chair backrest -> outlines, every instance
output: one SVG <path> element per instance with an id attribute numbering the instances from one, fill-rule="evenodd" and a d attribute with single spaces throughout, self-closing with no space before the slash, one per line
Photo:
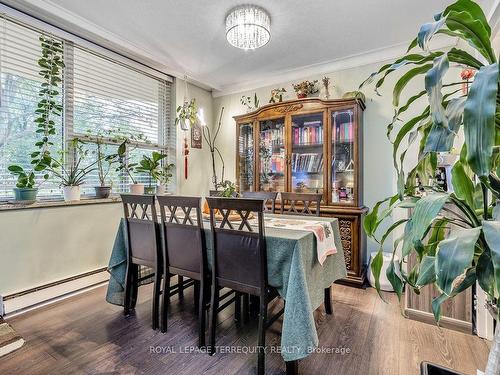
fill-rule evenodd
<path id="1" fill-rule="evenodd" d="M 122 194 L 121 199 L 123 204 L 126 229 L 127 233 L 128 259 L 137 264 L 147 265 L 151 267 L 155 267 L 161 259 L 161 247 L 159 230 L 155 204 L 155 195 L 142 195 Z"/>
<path id="2" fill-rule="evenodd" d="M 265 192 L 259 191 L 257 192 L 243 192 L 242 194 L 243 198 L 258 199 L 260 199 L 264 200 L 263 205 L 264 203 L 264 211 L 268 211 L 274 213 L 275 213 L 275 204 L 278 193 L 279 192 Z M 271 204 L 271 208 L 269 209 L 267 204 Z"/>
<path id="3" fill-rule="evenodd" d="M 207 274 L 207 261 L 205 241 L 203 233 L 203 225 L 200 206 L 201 202 L 201 197 L 174 196 L 167 195 L 157 197 L 160 209 L 164 243 L 164 263 L 171 273 L 189 277 L 198 280 L 203 279 Z"/>
<path id="4" fill-rule="evenodd" d="M 312 216 L 320 216 L 320 203 L 322 198 L 322 194 L 318 193 L 302 193 L 280 192 L 281 198 L 280 213 L 283 214 L 309 215 Z"/>
<path id="5" fill-rule="evenodd" d="M 261 199 L 207 198 L 210 214 L 214 260 L 213 265 L 213 281 L 217 280 L 218 285 L 254 295 L 262 295 L 267 287 L 267 261 L 263 219 L 263 205 Z M 249 221 L 252 215 L 256 216 L 257 225 L 253 225 Z M 239 221 L 230 222 L 230 215 L 235 216 Z M 222 216 L 217 221 L 216 214 Z"/>

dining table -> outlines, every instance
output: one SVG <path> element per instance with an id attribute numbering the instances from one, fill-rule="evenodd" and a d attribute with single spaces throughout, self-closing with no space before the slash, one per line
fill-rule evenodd
<path id="1" fill-rule="evenodd" d="M 268 281 L 286 302 L 283 317 L 280 352 L 287 365 L 287 373 L 297 373 L 298 361 L 310 355 L 319 344 L 313 312 L 323 303 L 325 296 L 325 289 L 329 288 L 335 281 L 347 276 L 346 266 L 337 218 L 296 215 L 283 215 L 264 213 L 264 228 L 267 252 Z M 118 228 L 108 267 L 110 275 L 106 298 L 109 303 L 123 306 L 124 296 L 125 274 L 127 262 L 127 244 L 124 218 Z M 327 256 L 321 265 L 318 259 L 316 237 L 312 231 L 303 229 L 299 226 L 295 228 L 286 227 L 266 226 L 266 222 L 276 218 L 297 222 L 321 222 L 329 227 L 334 238 L 336 252 Z M 203 224 L 209 267 L 212 260 L 212 243 L 210 221 L 205 218 Z M 147 270 L 143 268 L 141 280 L 147 283 Z"/>

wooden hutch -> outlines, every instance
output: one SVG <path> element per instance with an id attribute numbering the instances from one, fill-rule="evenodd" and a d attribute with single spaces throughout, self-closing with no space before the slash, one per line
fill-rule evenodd
<path id="1" fill-rule="evenodd" d="M 364 285 L 366 262 L 366 244 L 362 221 L 367 208 L 363 206 L 362 181 L 362 134 L 364 103 L 358 99 L 322 100 L 318 98 L 307 98 L 266 105 L 253 112 L 234 117 L 237 126 L 236 165 L 237 184 L 240 191 L 261 191 L 318 192 L 323 194 L 321 216 L 332 216 L 339 219 L 340 232 L 349 276 L 341 282 L 357 286 Z"/>

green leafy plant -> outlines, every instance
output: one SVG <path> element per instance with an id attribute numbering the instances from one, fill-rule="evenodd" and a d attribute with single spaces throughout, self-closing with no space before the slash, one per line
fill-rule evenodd
<path id="1" fill-rule="evenodd" d="M 195 97 L 189 101 L 184 101 L 183 106 L 178 106 L 176 112 L 177 112 L 177 116 L 175 120 L 175 125 L 179 124 L 183 130 L 188 130 L 192 126 L 198 121 L 198 109 Z"/>
<path id="2" fill-rule="evenodd" d="M 159 173 L 157 177 L 157 181 L 162 185 L 166 185 L 165 186 L 169 184 L 173 176 L 172 170 L 175 168 L 175 164 L 171 163 L 164 163 L 160 168 Z"/>
<path id="3" fill-rule="evenodd" d="M 395 240 L 393 254 L 401 244 L 402 259 L 399 263 L 391 262 L 386 275 L 400 299 L 405 286 L 418 293 L 423 286 L 434 284 L 440 293 L 432 302 L 432 309 L 437 322 L 441 317 L 441 304 L 459 294 L 477 282 L 486 293 L 494 314 L 498 320 L 500 283 L 500 208 L 498 201 L 500 194 L 500 118 L 499 69 L 496 56 L 491 46 L 491 29 L 479 5 L 470 0 L 458 0 L 435 17 L 434 21 L 423 25 L 408 49 L 407 54 L 391 64 L 386 64 L 368 78 L 362 85 L 372 82 L 376 77 L 375 89 L 381 88 L 388 75 L 405 68 L 405 73 L 400 76 L 393 88 L 394 117 L 387 127 L 387 134 L 393 145 L 393 161 L 398 177 L 398 193 L 377 203 L 365 219 L 364 226 L 366 233 L 380 245 L 380 250 L 372 261 L 371 269 L 375 277 L 376 289 L 380 290 L 379 279 L 383 261 L 383 246 L 395 229 L 404 226 L 404 234 Z M 449 152 L 462 125 L 465 133 L 459 159 L 451 170 L 453 193 L 445 193 L 431 183 L 435 173 L 438 153 Z M 476 70 L 475 79 L 465 93 L 461 90 L 462 82 L 442 83 L 450 63 L 459 64 L 465 68 Z M 429 43 L 436 34 L 461 39 L 477 52 L 476 56 L 455 46 L 447 51 L 429 51 Z M 500 373 L 500 329 L 496 328 L 495 342 L 491 350 L 486 374 Z M 412 208 L 411 218 L 395 221 L 380 236 L 377 230 L 396 208 Z M 425 90 L 410 96 L 405 103 L 401 101 L 401 95 L 410 80 L 425 77 Z M 418 161 L 409 172 L 404 169 L 405 158 L 410 146 L 419 138 Z M 419 99 L 426 97 L 429 103 L 418 116 L 403 120 L 404 113 L 419 104 Z M 417 261 L 413 268 L 406 270 L 403 265 L 412 253 Z M 391 134 L 397 129 L 397 133 L 393 140 Z M 417 190 L 417 179 L 422 188 Z M 415 52 L 416 47 L 424 52 Z M 408 146 L 403 147 L 406 138 Z"/>
<path id="4" fill-rule="evenodd" d="M 59 94 L 59 85 L 62 81 L 62 70 L 65 66 L 63 60 L 63 48 L 62 43 L 52 38 L 44 36 L 40 36 L 41 56 L 37 63 L 40 68 L 39 74 L 42 78 L 42 82 L 40 86 L 39 93 L 40 100 L 37 105 L 35 122 L 37 127 L 36 133 L 40 136 L 35 144 L 36 150 L 30 154 L 31 160 L 32 170 L 25 170 L 21 165 L 11 165 L 7 168 L 12 174 L 18 177 L 16 188 L 34 188 L 36 183 L 35 178 L 35 173 L 45 171 L 51 164 L 52 159 L 49 148 L 54 144 L 50 139 L 56 134 L 56 131 L 54 118 L 61 116 L 63 106 L 56 101 Z M 49 174 L 45 173 L 43 176 L 46 181 L 49 177 Z"/>
<path id="5" fill-rule="evenodd" d="M 59 179 L 61 186 L 81 186 L 85 181 L 85 177 L 96 169 L 97 160 L 86 166 L 81 166 L 88 157 L 90 152 L 82 148 L 84 143 L 77 139 L 73 139 L 70 143 L 68 152 L 60 152 L 61 155 L 59 159 L 51 158 L 51 164 L 47 168 L 48 171 Z M 67 160 L 73 156 L 74 160 L 70 161 Z"/>
<path id="6" fill-rule="evenodd" d="M 148 175 L 149 187 L 152 187 L 152 181 L 159 181 L 162 173 L 161 164 L 162 160 L 168 156 L 163 154 L 153 151 L 151 156 L 144 155 L 135 170 L 139 173 L 143 173 Z"/>
<path id="7" fill-rule="evenodd" d="M 246 107 L 247 107 L 247 111 L 252 111 L 258 108 L 259 108 L 260 101 L 259 100 L 256 94 L 257 93 L 254 93 L 253 100 L 253 107 L 252 104 L 252 98 L 249 96 L 247 96 L 243 95 L 240 99 L 240 103 Z"/>
<path id="8" fill-rule="evenodd" d="M 228 198 L 232 197 L 236 194 L 236 186 L 234 183 L 229 180 L 225 180 L 218 183 L 218 187 L 222 189 L 220 194 L 219 196 Z"/>
<path id="9" fill-rule="evenodd" d="M 129 177 L 133 184 L 137 184 L 137 181 L 134 176 L 135 169 L 139 164 L 131 161 L 130 153 L 138 147 L 139 143 L 144 143 L 149 144 L 151 143 L 143 133 L 136 134 L 123 132 L 121 129 L 117 129 L 112 140 L 115 143 L 119 144 L 118 147 L 117 152 L 106 156 L 105 160 L 118 164 L 118 167 L 114 171 L 126 174 Z"/>
<path id="10" fill-rule="evenodd" d="M 91 152 L 95 157 L 98 176 L 99 182 L 101 187 L 109 186 L 107 185 L 108 177 L 112 170 L 113 165 L 117 163 L 118 161 L 116 157 L 110 158 L 110 154 L 105 151 L 108 145 L 107 141 L 112 142 L 114 135 L 114 130 L 99 130 L 96 132 L 88 128 L 85 138 L 91 140 L 96 146 L 96 150 Z M 111 181 L 109 181 L 110 186 L 111 185 Z"/>

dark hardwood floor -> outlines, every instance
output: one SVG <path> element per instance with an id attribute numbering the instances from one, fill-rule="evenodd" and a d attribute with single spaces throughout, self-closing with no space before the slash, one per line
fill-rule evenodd
<path id="1" fill-rule="evenodd" d="M 23 348 L 0 359 L 0 375 L 57 374 L 255 374 L 257 354 L 239 353 L 217 353 L 213 358 L 204 353 L 189 352 L 197 347 L 197 325 L 192 300 L 192 290 L 187 291 L 182 301 L 172 300 L 168 331 L 164 334 L 150 329 L 150 286 L 139 289 L 140 298 L 134 314 L 125 318 L 120 307 L 109 305 L 104 300 L 105 286 L 63 301 L 7 320 L 26 341 Z M 299 363 L 300 374 L 331 374 L 346 375 L 369 374 L 418 374 L 420 361 L 427 360 L 458 369 L 467 374 L 476 374 L 476 368 L 483 370 L 487 360 L 488 345 L 477 337 L 406 319 L 401 316 L 394 295 L 388 294 L 389 305 L 380 300 L 373 289 L 361 290 L 335 284 L 333 297 L 334 315 L 326 315 L 322 306 L 315 314 L 321 347 L 350 349 L 348 354 L 315 353 Z M 220 314 L 217 342 L 221 350 L 233 347 L 253 347 L 257 342 L 255 321 L 244 325 L 234 325 L 231 307 Z M 281 356 L 270 348 L 278 346 L 280 341 L 281 319 L 273 325 L 267 336 L 266 374 L 283 374 L 285 369 Z"/>

